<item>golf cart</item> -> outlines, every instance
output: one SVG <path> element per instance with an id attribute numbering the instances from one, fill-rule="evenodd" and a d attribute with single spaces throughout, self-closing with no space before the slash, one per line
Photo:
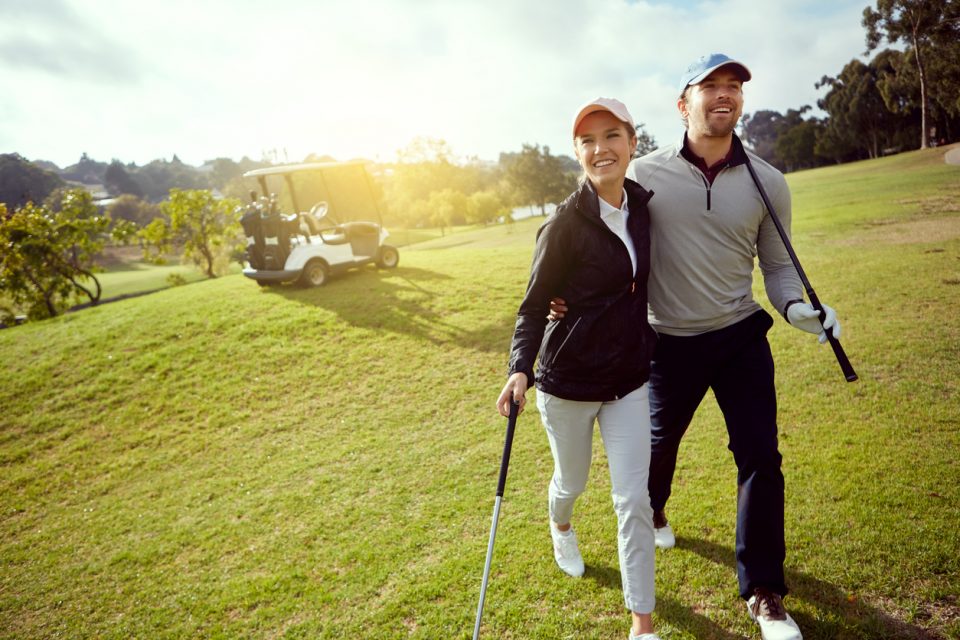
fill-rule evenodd
<path id="1" fill-rule="evenodd" d="M 400 260 L 396 248 L 385 243 L 389 233 L 383 228 L 378 204 L 364 164 L 360 162 L 338 163 L 300 163 L 246 171 L 243 178 L 256 178 L 262 195 L 251 190 L 251 201 L 240 221 L 247 239 L 245 276 L 254 280 L 261 286 L 294 282 L 307 286 L 323 286 L 331 274 L 371 263 L 383 268 L 395 268 Z M 294 214 L 280 214 L 281 204 L 276 191 L 269 190 L 268 179 L 272 176 L 283 178 Z M 300 202 L 315 202 L 308 211 L 300 208 Z"/>

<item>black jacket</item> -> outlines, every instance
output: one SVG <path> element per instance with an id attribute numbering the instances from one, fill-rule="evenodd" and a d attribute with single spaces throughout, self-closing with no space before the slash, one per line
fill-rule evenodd
<path id="1" fill-rule="evenodd" d="M 607 401 L 620 398 L 643 385 L 648 379 L 656 335 L 647 322 L 647 281 L 650 265 L 649 213 L 646 205 L 653 194 L 627 178 L 625 182 L 629 210 L 628 229 L 636 251 L 637 268 L 634 274 L 628 250 L 620 239 L 601 219 L 596 191 L 588 181 L 564 201 L 539 230 L 529 284 L 519 310 L 511 350 L 509 373 L 522 372 L 543 391 L 565 399 L 588 401 Z M 559 321 L 548 321 L 549 303 L 553 297 L 564 298 L 568 307 L 567 315 Z M 539 352 L 539 360 L 535 379 L 532 368 Z"/>

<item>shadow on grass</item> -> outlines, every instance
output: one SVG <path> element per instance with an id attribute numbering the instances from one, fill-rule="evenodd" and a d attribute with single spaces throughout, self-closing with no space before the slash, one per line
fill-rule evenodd
<path id="1" fill-rule="evenodd" d="M 439 345 L 451 344 L 486 352 L 507 352 L 514 319 L 505 322 L 494 313 L 489 314 L 489 322 L 468 330 L 446 320 L 442 295 L 423 287 L 426 283 L 451 280 L 450 276 L 419 268 L 401 266 L 390 271 L 367 267 L 352 270 L 333 276 L 327 285 L 319 288 L 304 288 L 294 285 L 273 286 L 265 289 L 265 293 L 280 295 L 290 300 L 324 309 L 333 313 L 349 325 L 362 328 L 404 334 Z"/>
<path id="2" fill-rule="evenodd" d="M 793 611 L 791 615 L 808 638 L 847 638 L 853 633 L 856 638 L 919 640 L 942 640 L 944 636 L 900 620 L 858 599 L 851 600 L 842 588 L 814 577 L 788 568 L 786 572 L 787 583 L 791 590 L 790 597 L 804 600 L 828 615 L 813 617 L 806 613 Z M 741 634 L 731 633 L 697 612 L 687 603 L 657 594 L 656 614 L 675 628 L 684 630 L 697 638 L 716 640 L 741 640 Z M 732 548 L 706 541 L 677 536 L 677 548 L 692 552 L 710 561 L 731 568 L 731 579 L 735 579 L 736 570 L 735 555 Z M 583 578 L 594 581 L 605 588 L 620 590 L 622 586 L 619 569 L 613 567 L 587 565 Z M 748 615 L 744 606 L 743 615 Z"/>
<path id="3" fill-rule="evenodd" d="M 716 640 L 743 640 L 741 635 L 727 631 L 701 614 L 695 613 L 690 606 L 672 598 L 657 594 L 655 615 L 668 622 L 671 626 L 688 632 L 697 638 Z M 616 567 L 586 565 L 583 578 L 593 580 L 603 587 L 620 591 L 622 587 L 620 572 Z"/>
<path id="4" fill-rule="evenodd" d="M 815 618 L 803 612 L 791 614 L 806 636 L 817 638 L 838 638 L 849 637 L 852 629 L 859 638 L 897 638 L 905 640 L 941 640 L 942 636 L 935 634 L 928 630 L 904 622 L 858 599 L 850 599 L 846 591 L 835 585 L 816 578 L 810 575 L 786 568 L 786 580 L 792 598 L 802 599 L 834 618 L 845 621 L 843 625 L 833 620 Z M 690 551 L 706 559 L 730 568 L 732 577 L 736 575 L 735 553 L 732 548 L 703 540 L 677 536 L 677 548 Z"/>

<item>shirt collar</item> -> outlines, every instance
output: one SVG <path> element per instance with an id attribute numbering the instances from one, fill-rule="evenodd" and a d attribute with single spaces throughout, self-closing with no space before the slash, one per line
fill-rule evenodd
<path id="1" fill-rule="evenodd" d="M 747 162 L 748 158 L 742 142 L 736 134 L 733 134 L 731 147 L 727 155 L 721 162 L 725 161 L 732 167 L 738 166 Z M 696 164 L 692 158 L 696 158 L 703 162 L 702 158 L 693 153 L 689 148 L 686 130 L 676 148 L 677 155 L 687 158 L 690 162 Z M 687 157 L 688 152 L 691 157 Z"/>
<path id="2" fill-rule="evenodd" d="M 625 214 L 629 211 L 627 206 L 628 202 L 628 198 L 626 190 L 624 188 L 622 195 L 622 203 L 620 208 L 617 208 L 605 201 L 602 197 L 598 196 L 599 205 L 601 218 L 606 218 L 612 214 L 619 211 Z"/>

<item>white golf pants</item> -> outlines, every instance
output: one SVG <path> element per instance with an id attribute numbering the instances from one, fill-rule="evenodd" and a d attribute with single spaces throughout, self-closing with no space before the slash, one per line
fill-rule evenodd
<path id="1" fill-rule="evenodd" d="M 655 551 L 653 521 L 648 490 L 648 477 L 650 458 L 650 420 L 647 384 L 618 400 L 607 402 L 587 402 L 562 399 L 537 390 L 537 403 L 555 462 L 554 474 L 549 486 L 549 514 L 554 523 L 563 525 L 571 521 L 575 501 L 585 489 L 591 461 L 594 420 L 598 422 L 608 462 L 614 508 L 618 521 L 618 550 L 623 592 L 627 608 L 638 613 L 651 613 L 655 607 L 654 582 Z"/>

